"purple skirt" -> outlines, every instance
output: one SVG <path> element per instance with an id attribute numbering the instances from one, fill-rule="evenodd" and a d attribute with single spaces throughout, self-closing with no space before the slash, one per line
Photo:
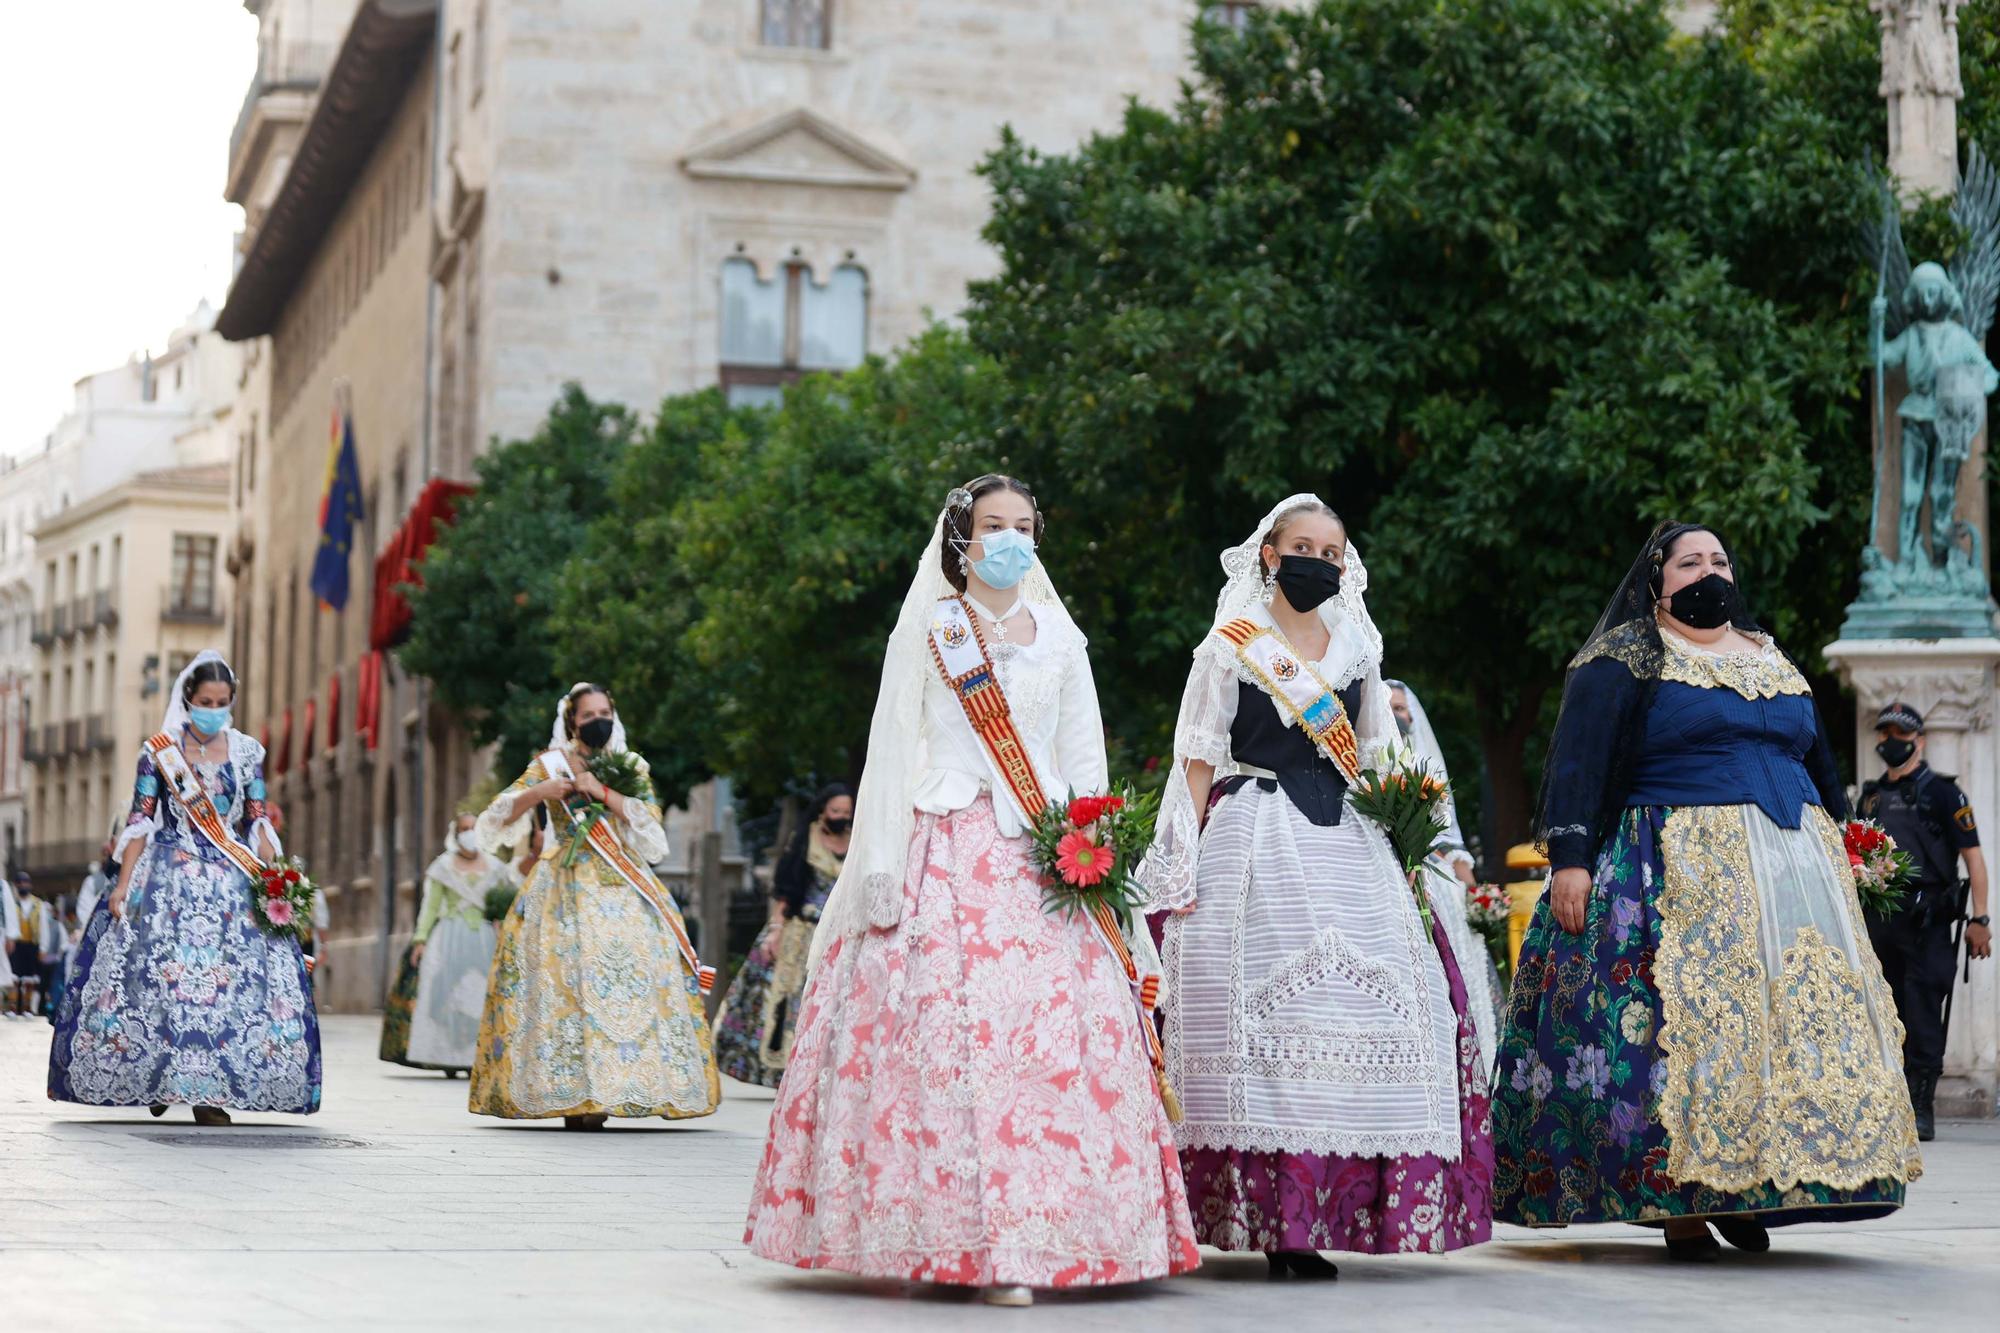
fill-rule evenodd
<path id="1" fill-rule="evenodd" d="M 1457 1023 L 1462 1148 L 1459 1160 L 1447 1162 L 1432 1154 L 1362 1157 L 1224 1149 L 1183 1149 L 1181 1159 L 1196 1236 L 1201 1243 L 1226 1251 L 1328 1250 L 1368 1253 L 1443 1252 L 1489 1241 L 1494 1163 L 1489 1096 L 1462 975 L 1440 926 L 1431 932 L 1446 976 Z"/>

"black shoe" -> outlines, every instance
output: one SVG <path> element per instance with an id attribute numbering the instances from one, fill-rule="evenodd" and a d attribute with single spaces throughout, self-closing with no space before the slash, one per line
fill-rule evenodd
<path id="1" fill-rule="evenodd" d="M 1302 1278 L 1319 1279 L 1334 1279 L 1338 1277 L 1338 1267 L 1315 1251 L 1306 1250 L 1267 1252 L 1266 1257 L 1274 1277 L 1288 1274 Z"/>
<path id="2" fill-rule="evenodd" d="M 1747 1253 L 1766 1253 L 1770 1247 L 1770 1237 L 1767 1228 L 1761 1223 L 1749 1217 L 1721 1217 L 1710 1219 L 1716 1231 L 1734 1248 Z"/>
<path id="3" fill-rule="evenodd" d="M 1698 1236 L 1676 1237 L 1670 1234 L 1666 1236 L 1666 1245 L 1671 1259 L 1678 1262 L 1697 1263 L 1716 1263 L 1720 1257 L 1721 1247 L 1712 1234 L 1705 1229 Z"/>
<path id="4" fill-rule="evenodd" d="M 1914 1112 L 1918 1139 L 1923 1142 L 1932 1141 L 1935 1137 L 1934 1095 L 1940 1074 L 1933 1072 L 1913 1072 L 1906 1075 Z"/>
<path id="5" fill-rule="evenodd" d="M 150 1115 L 156 1118 L 163 1117 L 168 1108 L 165 1104 L 154 1104 L 148 1107 Z"/>

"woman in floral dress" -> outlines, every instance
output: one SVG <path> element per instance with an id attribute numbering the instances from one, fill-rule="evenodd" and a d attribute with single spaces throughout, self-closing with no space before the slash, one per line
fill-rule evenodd
<path id="1" fill-rule="evenodd" d="M 200 1125 L 229 1124 L 227 1109 L 312 1113 L 320 1107 L 321 1047 L 305 959 L 295 934 L 268 935 L 252 917 L 250 875 L 196 825 L 164 777 L 151 745 L 141 750 L 129 823 L 113 847 L 118 883 L 92 913 L 56 1023 L 49 1070 L 50 1098 L 102 1106 L 148 1106 L 159 1116 L 170 1105 L 191 1105 Z M 160 734 L 204 789 L 236 851 L 270 862 L 283 852 L 265 813 L 264 750 L 254 739 L 228 726 L 237 681 L 219 654 L 208 650 L 189 664 L 175 684 Z"/>
<path id="2" fill-rule="evenodd" d="M 1807 681 L 1747 612 L 1728 547 L 1706 527 L 1673 523 L 1656 530 L 1571 669 L 1545 775 L 1538 833 L 1548 848 L 1553 878 L 1524 939 L 1501 1047 L 1495 1106 L 1498 1216 L 1531 1227 L 1621 1221 L 1662 1225 L 1673 1258 L 1711 1262 L 1721 1252 L 1708 1224 L 1739 1250 L 1768 1249 L 1768 1226 L 1881 1217 L 1897 1208 L 1920 1168 L 1913 1113 L 1901 1075 L 1902 1028 L 1871 949 L 1839 828 L 1847 804 Z"/>
<path id="3" fill-rule="evenodd" d="M 477 823 L 481 846 L 495 856 L 528 840 L 538 807 L 548 812 L 547 847 L 499 927 L 468 1098 L 472 1112 L 510 1119 L 563 1118 L 567 1129 L 601 1130 L 610 1118 L 688 1118 L 713 1114 L 721 1095 L 699 980 L 678 907 L 648 869 L 668 852 L 660 812 L 649 791 L 629 797 L 607 788 L 588 768 L 593 754 L 626 752 L 625 734 L 608 691 L 586 682 L 573 687 L 559 703 L 549 749 L 489 805 Z M 586 837 L 580 808 L 597 805 L 629 871 L 622 871 Z"/>
<path id="4" fill-rule="evenodd" d="M 792 1048 L 815 926 L 839 874 L 848 847 L 854 808 L 852 791 L 837 782 L 822 789 L 812 803 L 807 819 L 775 869 L 770 921 L 755 942 L 719 1010 L 715 1026 L 718 1063 L 723 1073 L 740 1081 L 777 1088 Z"/>
<path id="5" fill-rule="evenodd" d="M 1124 966 L 1090 920 L 1045 913 L 1019 799 L 1020 769 L 1001 775 L 941 671 L 934 633 L 960 651 L 975 640 L 991 661 L 978 686 L 999 685 L 1034 783 L 1054 795 L 1101 793 L 1108 779 L 1103 734 L 1084 640 L 1034 557 L 1043 520 L 1024 484 L 988 475 L 949 496 L 887 649 L 851 848 L 814 938 L 816 958 L 752 1195 L 746 1238 L 754 1254 L 786 1263 L 876 1277 L 981 1286 L 992 1304 L 1029 1305 L 1034 1288 L 1130 1283 L 1191 1269 L 1199 1262 L 1170 1128 Z"/>
<path id="6" fill-rule="evenodd" d="M 1177 1132 L 1198 1238 L 1221 1249 L 1264 1252 L 1274 1275 L 1332 1278 L 1338 1270 L 1317 1251 L 1442 1252 L 1489 1240 L 1492 1155 L 1485 1075 L 1464 983 L 1442 924 L 1429 925 L 1382 829 L 1351 807 L 1349 784 L 1398 737 L 1380 667 L 1383 643 L 1366 610 L 1367 571 L 1336 514 L 1314 495 L 1293 495 L 1268 513 L 1245 542 L 1223 553 L 1224 582 L 1212 631 L 1197 648 L 1176 731 L 1175 760 L 1143 878 L 1164 911 L 1167 1074 L 1187 1109 Z M 1299 718 L 1338 719 L 1317 737 Z"/>

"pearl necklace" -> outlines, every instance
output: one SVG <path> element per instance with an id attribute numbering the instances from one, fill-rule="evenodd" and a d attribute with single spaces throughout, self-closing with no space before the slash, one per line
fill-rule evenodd
<path id="1" fill-rule="evenodd" d="M 1008 639 L 1008 632 L 1006 622 L 1022 611 L 1024 603 L 1024 595 L 1017 595 L 1016 599 L 1008 609 L 996 616 L 975 598 L 969 596 L 965 599 L 993 629 L 999 641 L 1005 643 Z"/>

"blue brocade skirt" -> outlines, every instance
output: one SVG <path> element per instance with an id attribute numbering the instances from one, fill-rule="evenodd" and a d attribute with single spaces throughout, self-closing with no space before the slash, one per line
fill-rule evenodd
<path id="1" fill-rule="evenodd" d="M 57 1014 L 47 1088 L 52 1099 L 106 1106 L 202 1105 L 243 1110 L 312 1113 L 321 1101 L 321 1042 L 308 975 L 296 937 L 267 935 L 251 918 L 249 876 L 199 837 L 169 826 L 153 837 L 134 871 L 125 921 L 113 919 L 107 893 L 87 923 L 70 984 Z"/>

